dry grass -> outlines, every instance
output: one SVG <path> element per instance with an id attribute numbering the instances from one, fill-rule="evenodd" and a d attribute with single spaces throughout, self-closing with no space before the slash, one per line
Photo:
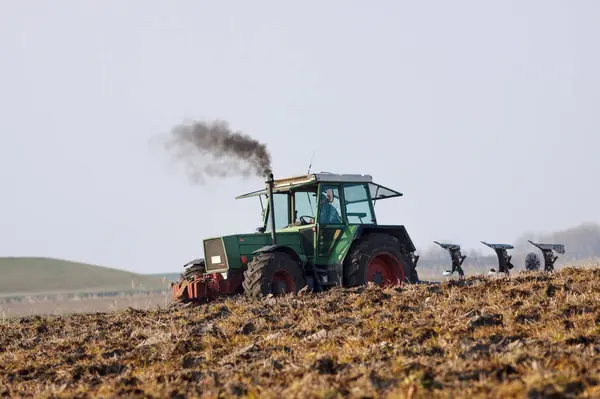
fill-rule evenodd
<path id="1" fill-rule="evenodd" d="M 239 298 L 231 298 L 194 308 L 144 311 L 136 310 L 57 317 L 31 317 L 0 325 L 0 396 L 73 397 L 192 397 L 243 396 L 267 398 L 404 397 L 421 398 L 478 397 L 600 397 L 600 267 L 583 269 L 565 268 L 552 276 L 520 274 L 507 279 L 472 277 L 461 283 L 451 281 L 436 285 L 405 286 L 383 290 L 372 286 L 349 290 L 339 289 L 316 295 L 310 294 L 252 303 Z"/>

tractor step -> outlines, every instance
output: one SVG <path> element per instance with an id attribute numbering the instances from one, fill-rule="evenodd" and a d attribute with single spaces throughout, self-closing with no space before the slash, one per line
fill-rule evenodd
<path id="1" fill-rule="evenodd" d="M 324 265 L 316 265 L 316 264 L 305 270 L 305 274 L 309 291 L 319 292 L 331 287 L 335 286 L 339 283 L 331 278 L 330 266 Z"/>

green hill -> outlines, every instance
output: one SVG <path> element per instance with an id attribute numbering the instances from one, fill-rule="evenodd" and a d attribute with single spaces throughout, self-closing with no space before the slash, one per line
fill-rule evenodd
<path id="1" fill-rule="evenodd" d="M 36 258 L 12 257 L 10 258 L 0 258 L 0 295 L 15 294 L 47 294 L 81 292 L 102 292 L 169 289 L 168 279 L 164 280 L 160 277 L 139 274 L 117 269 L 50 258 Z"/>

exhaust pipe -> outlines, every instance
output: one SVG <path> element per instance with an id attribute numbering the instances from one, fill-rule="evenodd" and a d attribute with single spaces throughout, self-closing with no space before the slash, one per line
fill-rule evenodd
<path id="1" fill-rule="evenodd" d="M 270 173 L 267 182 L 269 210 L 270 215 L 271 231 L 272 245 L 276 245 L 276 237 L 275 224 L 274 207 L 273 194 L 274 178 L 273 173 Z"/>

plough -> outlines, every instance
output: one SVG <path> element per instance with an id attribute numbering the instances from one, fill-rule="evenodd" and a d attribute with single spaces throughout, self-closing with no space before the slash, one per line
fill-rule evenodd
<path id="1" fill-rule="evenodd" d="M 462 265 L 467 256 L 466 255 L 462 255 L 460 245 L 455 244 L 441 243 L 437 241 L 433 242 L 437 244 L 448 251 L 451 257 L 452 265 L 452 269 L 444 271 L 443 276 L 451 276 L 454 272 L 458 272 L 459 276 L 461 280 L 465 278 L 464 272 L 462 268 Z"/>
<path id="2" fill-rule="evenodd" d="M 489 243 L 480 241 L 485 245 L 493 249 L 497 255 L 498 259 L 498 272 L 493 267 L 488 274 L 495 275 L 500 272 L 508 275 L 513 268 L 512 257 L 507 251 L 514 248 L 511 244 L 505 244 Z M 452 268 L 443 272 L 443 276 L 450 276 L 456 272 L 461 280 L 465 278 L 464 270 L 462 269 L 462 265 L 467 256 L 462 254 L 460 245 L 457 244 L 434 242 L 450 253 L 452 264 Z M 558 258 L 554 253 L 565 254 L 565 248 L 563 244 L 548 244 L 538 243 L 528 240 L 529 243 L 541 250 L 544 258 L 544 272 L 554 272 L 554 264 Z M 527 254 L 525 261 L 525 269 L 529 271 L 539 271 L 540 263 L 538 256 L 534 252 Z"/>
<path id="3" fill-rule="evenodd" d="M 529 243 L 541 250 L 544 258 L 544 272 L 554 272 L 554 264 L 558 258 L 558 256 L 554 255 L 554 251 L 560 254 L 565 254 L 565 249 L 563 244 L 550 244 L 536 243 L 530 240 L 528 240 Z M 526 269 L 531 271 L 535 271 L 539 270 L 540 262 L 535 253 L 531 253 L 527 255 L 526 262 Z"/>
<path id="4" fill-rule="evenodd" d="M 509 276 L 510 270 L 515 267 L 511 262 L 512 256 L 507 254 L 507 250 L 514 249 L 514 246 L 509 244 L 494 244 L 480 241 L 485 245 L 493 249 L 498 257 L 498 272 L 493 267 L 488 274 L 492 275 L 496 275 L 498 273 L 503 273 Z"/>

